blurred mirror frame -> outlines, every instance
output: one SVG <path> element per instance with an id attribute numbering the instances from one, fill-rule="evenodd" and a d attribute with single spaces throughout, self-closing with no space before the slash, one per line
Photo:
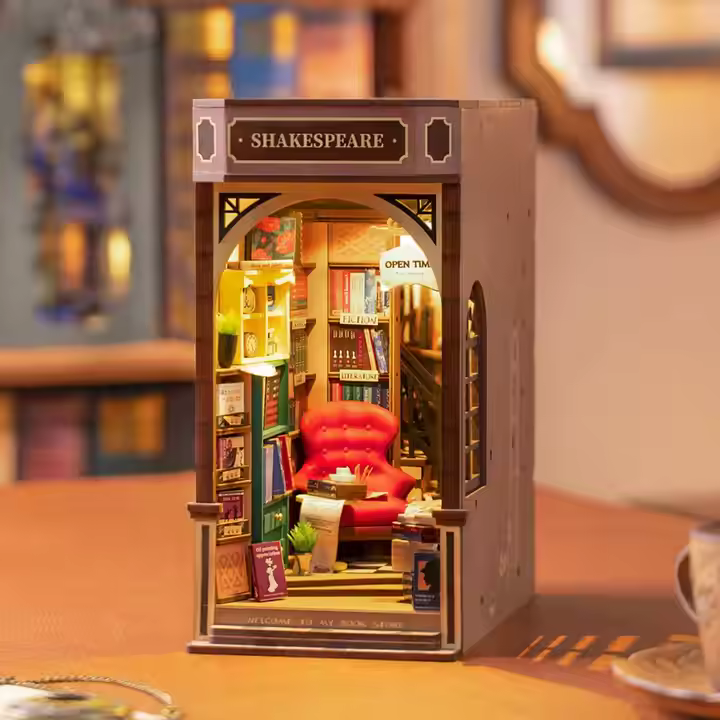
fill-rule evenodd
<path id="1" fill-rule="evenodd" d="M 593 182 L 615 201 L 636 214 L 665 220 L 699 218 L 720 212 L 720 175 L 714 175 L 698 183 L 673 187 L 644 175 L 618 152 L 618 147 L 602 126 L 597 108 L 591 103 L 581 103 L 569 96 L 551 70 L 553 57 L 541 57 L 542 36 L 549 31 L 545 0 L 505 0 L 503 24 L 505 73 L 510 81 L 522 94 L 538 101 L 541 133 L 547 142 L 573 152 Z M 697 67 L 696 62 L 685 62 L 662 67 L 663 72 L 682 74 L 692 67 Z M 602 38 L 603 0 L 597 0 L 598 35 Z M 607 47 L 598 64 L 604 66 L 619 64 L 608 62 Z M 647 56 L 641 64 L 633 64 L 633 69 L 649 69 Z M 618 63 L 624 68 L 628 63 Z"/>

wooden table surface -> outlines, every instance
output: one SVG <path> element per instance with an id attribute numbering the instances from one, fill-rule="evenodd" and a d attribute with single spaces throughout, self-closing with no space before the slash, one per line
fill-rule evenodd
<path id="1" fill-rule="evenodd" d="M 438 664 L 282 658 L 201 656 L 184 654 L 192 610 L 192 529 L 184 508 L 193 495 L 193 480 L 190 476 L 24 485 L 0 490 L 0 673 L 27 677 L 47 673 L 99 673 L 156 684 L 174 694 L 191 719 L 219 720 L 250 712 L 278 717 L 287 710 L 299 718 L 365 718 L 383 706 L 422 707 L 423 714 L 472 711 L 482 718 L 571 718 L 581 715 L 584 720 L 648 720 L 661 716 L 611 680 L 607 666 L 614 652 L 625 653 L 695 631 L 672 599 L 673 556 L 684 545 L 692 520 L 583 502 L 545 491 L 538 491 L 537 600 L 476 649 L 475 655 L 461 663 Z M 585 650 L 573 652 L 579 642 Z"/>

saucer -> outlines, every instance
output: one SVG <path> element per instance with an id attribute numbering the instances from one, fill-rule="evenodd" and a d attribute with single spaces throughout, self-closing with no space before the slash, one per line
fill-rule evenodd
<path id="1" fill-rule="evenodd" d="M 652 696 L 655 702 L 667 711 L 678 712 L 705 718 L 720 718 L 720 693 L 711 686 L 705 673 L 702 652 L 699 644 L 681 643 L 674 643 L 637 652 L 626 659 L 617 659 L 612 666 L 614 676 L 625 683 Z"/>

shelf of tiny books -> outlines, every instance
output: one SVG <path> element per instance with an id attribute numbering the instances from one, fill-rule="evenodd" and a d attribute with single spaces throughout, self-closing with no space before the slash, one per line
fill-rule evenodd
<path id="1" fill-rule="evenodd" d="M 217 538 L 218 544 L 223 544 L 241 540 L 249 540 L 251 536 L 250 519 L 248 514 L 251 508 L 251 480 L 243 480 L 218 486 L 217 491 L 218 502 L 221 506 L 221 512 L 217 526 Z"/>

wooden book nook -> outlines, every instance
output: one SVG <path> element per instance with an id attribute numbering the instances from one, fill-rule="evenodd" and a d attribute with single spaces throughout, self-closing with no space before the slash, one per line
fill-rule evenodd
<path id="1" fill-rule="evenodd" d="M 193 112 L 196 201 L 196 501 L 188 506 L 196 531 L 195 618 L 191 652 L 357 656 L 440 660 L 458 658 L 531 598 L 534 590 L 533 429 L 535 105 L 525 101 L 364 100 L 360 101 L 259 100 L 195 100 Z M 339 521 L 339 561 L 334 572 L 292 576 L 293 548 L 287 536 L 311 492 L 332 489 L 331 474 L 342 466 L 367 468 L 368 499 L 347 499 Z M 418 582 L 417 549 L 412 573 L 396 571 L 396 527 L 413 527 L 431 546 L 439 566 L 439 608 L 408 603 L 409 583 Z M 286 563 L 287 596 L 261 603 L 251 595 L 252 547 L 278 541 L 275 561 Z M 435 503 L 424 530 L 402 519 L 410 495 Z M 403 536 L 398 547 L 419 548 Z"/>

